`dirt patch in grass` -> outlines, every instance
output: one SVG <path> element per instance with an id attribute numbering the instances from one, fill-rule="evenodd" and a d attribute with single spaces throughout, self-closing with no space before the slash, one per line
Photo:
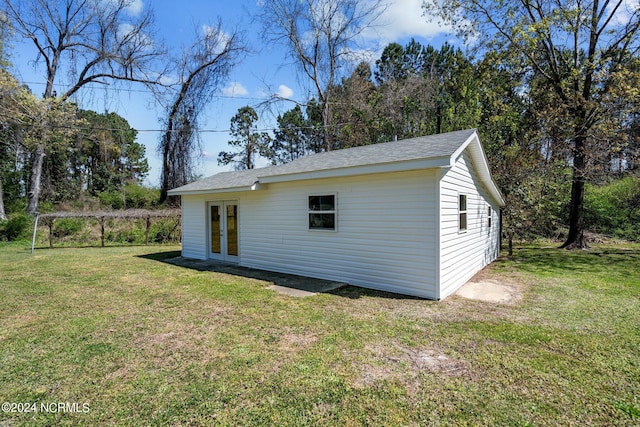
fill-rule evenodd
<path id="1" fill-rule="evenodd" d="M 442 373 L 455 376 L 463 376 L 467 370 L 466 365 L 462 362 L 448 357 L 437 350 L 429 349 L 419 349 L 401 348 L 402 352 L 402 356 L 395 358 L 391 357 L 390 360 L 400 363 L 400 362 L 407 363 L 415 369 L 421 371 L 427 370 L 433 372 Z"/>
<path id="2" fill-rule="evenodd" d="M 400 375 L 389 366 L 385 364 L 377 365 L 367 363 L 362 365 L 362 371 L 359 377 L 354 378 L 354 385 L 361 388 L 373 386 L 376 383 L 400 377 Z"/>
<path id="3" fill-rule="evenodd" d="M 263 368 L 262 380 L 271 375 L 275 374 L 281 370 L 283 365 L 297 358 L 298 355 L 304 355 L 305 352 L 320 340 L 316 334 L 289 327 L 284 327 L 280 329 L 265 327 L 258 327 L 253 329 L 265 344 L 264 348 L 268 350 L 272 357 L 268 361 Z"/>
<path id="4" fill-rule="evenodd" d="M 364 348 L 368 360 L 372 360 L 377 363 L 366 363 L 362 365 L 361 374 L 355 380 L 355 386 L 366 387 L 385 380 L 399 380 L 404 382 L 413 379 L 422 373 L 428 373 L 459 377 L 467 377 L 472 375 L 467 363 L 446 355 L 440 350 L 436 348 L 411 348 L 399 345 L 369 345 Z"/>
<path id="5" fill-rule="evenodd" d="M 285 329 L 285 330 L 279 338 L 279 349 L 285 353 L 300 351 L 309 347 L 318 341 L 318 337 L 314 334 L 306 333 L 300 333 Z"/>
<path id="6" fill-rule="evenodd" d="M 137 332 L 132 344 L 133 348 L 155 367 L 164 368 L 175 367 L 178 360 L 184 357 L 194 357 L 199 363 L 204 364 L 211 360 L 221 357 L 227 357 L 211 345 L 220 331 L 227 327 L 230 320 L 227 314 L 231 309 L 223 307 L 210 307 L 207 311 L 210 315 L 204 320 L 182 319 L 178 316 L 175 321 L 160 321 L 155 318 L 147 319 L 153 323 L 147 322 L 136 325 Z"/>

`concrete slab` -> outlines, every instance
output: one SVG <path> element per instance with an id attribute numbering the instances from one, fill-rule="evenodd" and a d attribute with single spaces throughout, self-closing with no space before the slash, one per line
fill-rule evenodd
<path id="1" fill-rule="evenodd" d="M 280 293 L 295 297 L 304 297 L 334 290 L 346 285 L 346 283 L 337 282 L 294 275 L 250 268 L 238 266 L 237 264 L 230 263 L 212 260 L 196 260 L 180 256 L 173 258 L 166 259 L 162 261 L 172 264 L 201 271 L 209 271 L 235 275 L 264 281 L 274 283 L 268 288 Z"/>
<path id="2" fill-rule="evenodd" d="M 518 291 L 515 287 L 499 283 L 498 281 L 490 279 L 483 279 L 485 280 L 473 281 L 468 282 L 459 289 L 456 294 L 464 298 L 496 303 L 513 303 L 519 296 Z"/>
<path id="3" fill-rule="evenodd" d="M 282 294 L 287 295 L 293 297 L 303 297 L 312 296 L 317 294 L 317 292 L 312 292 L 295 288 L 276 285 L 267 286 L 268 288 Z"/>

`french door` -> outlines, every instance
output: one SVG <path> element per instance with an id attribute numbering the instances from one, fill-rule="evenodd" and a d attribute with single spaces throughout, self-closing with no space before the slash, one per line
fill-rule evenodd
<path id="1" fill-rule="evenodd" d="M 238 223 L 238 204 L 234 201 L 224 201 L 220 202 L 209 202 L 209 222 L 210 226 L 209 253 L 210 258 L 226 261 L 237 262 L 239 254 Z"/>

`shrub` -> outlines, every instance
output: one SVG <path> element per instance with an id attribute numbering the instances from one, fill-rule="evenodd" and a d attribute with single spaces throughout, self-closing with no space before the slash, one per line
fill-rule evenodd
<path id="1" fill-rule="evenodd" d="M 4 240 L 12 241 L 22 239 L 27 239 L 32 225 L 32 218 L 26 214 L 13 214 L 1 227 L 0 234 Z"/>
<path id="2" fill-rule="evenodd" d="M 145 208 L 150 209 L 155 207 L 158 205 L 159 195 L 159 190 L 147 188 L 136 184 L 127 184 L 124 189 L 125 195 L 126 208 Z"/>
<path id="3" fill-rule="evenodd" d="M 640 240 L 640 178 L 634 177 L 628 177 L 602 186 L 588 186 L 585 196 L 585 228 L 598 232 L 629 240 Z"/>
<path id="4" fill-rule="evenodd" d="M 104 192 L 98 194 L 98 197 L 102 206 L 107 208 L 116 209 L 122 209 L 124 205 L 124 200 L 122 192 L 112 191 L 108 191 Z"/>
<path id="5" fill-rule="evenodd" d="M 139 229 L 123 229 L 115 231 L 110 233 L 107 240 L 115 243 L 128 244 L 140 244 L 144 243 L 144 231 Z"/>
<path id="6" fill-rule="evenodd" d="M 165 243 L 170 242 L 177 241 L 180 233 L 178 226 L 175 219 L 159 219 L 153 223 L 150 228 L 150 241 L 158 243 Z"/>
<path id="7" fill-rule="evenodd" d="M 83 228 L 84 224 L 84 220 L 80 218 L 61 218 L 54 221 L 53 234 L 55 238 L 60 238 L 76 234 Z"/>
<path id="8" fill-rule="evenodd" d="M 100 202 L 104 207 L 114 209 L 129 209 L 133 208 L 146 209 L 151 209 L 158 206 L 159 196 L 159 190 L 147 188 L 137 184 L 131 183 L 125 186 L 123 190 L 103 192 L 98 195 Z"/>

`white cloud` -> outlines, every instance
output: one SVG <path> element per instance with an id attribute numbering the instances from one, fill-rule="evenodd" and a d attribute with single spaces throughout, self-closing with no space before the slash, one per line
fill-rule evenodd
<path id="1" fill-rule="evenodd" d="M 152 48 L 154 44 L 152 39 L 146 34 L 139 32 L 139 28 L 136 27 L 128 23 L 123 23 L 119 25 L 117 33 L 118 40 L 121 41 L 127 40 L 135 45 L 140 46 L 140 45 L 150 49 Z"/>
<path id="2" fill-rule="evenodd" d="M 424 16 L 424 9 L 422 8 L 423 0 L 391 0 L 387 5 L 386 9 L 377 21 L 376 25 L 366 29 L 363 33 L 363 37 L 372 40 L 377 40 L 384 45 L 406 37 L 421 37 L 429 39 L 446 33 L 451 31 L 451 27 L 442 26 L 435 21 L 429 21 L 428 17 Z"/>
<path id="3" fill-rule="evenodd" d="M 244 96 L 248 94 L 247 90 L 243 85 L 238 82 L 232 82 L 224 88 L 222 89 L 222 93 L 226 96 L 236 97 L 239 96 Z"/>
<path id="4" fill-rule="evenodd" d="M 201 28 L 203 33 L 205 37 L 205 42 L 209 51 L 215 54 L 220 54 L 231 42 L 231 37 L 226 33 L 219 27 L 215 27 L 203 24 Z"/>
<path id="5" fill-rule="evenodd" d="M 179 79 L 176 76 L 172 75 L 160 75 L 158 81 L 163 85 L 169 86 L 174 85 L 179 83 Z"/>
<path id="6" fill-rule="evenodd" d="M 294 92 L 293 90 L 285 85 L 279 85 L 277 95 L 282 98 L 289 98 L 289 99 L 293 96 Z"/>
<path id="7" fill-rule="evenodd" d="M 108 8 L 111 10 L 124 10 L 128 14 L 132 16 L 136 16 L 140 14 L 144 9 L 144 5 L 143 0 L 124 0 L 126 1 L 118 0 L 97 0 L 97 4 Z"/>
<path id="8" fill-rule="evenodd" d="M 143 1 L 141 0 L 129 0 L 125 9 L 130 15 L 135 16 L 139 15 L 142 11 L 144 7 Z"/>
<path id="9" fill-rule="evenodd" d="M 613 24 L 622 25 L 626 25 L 630 20 L 633 15 L 638 13 L 638 9 L 640 8 L 640 1 L 636 0 L 623 0 L 622 3 L 614 15 L 612 20 Z M 608 7 L 608 13 L 612 12 L 614 6 L 613 4 Z M 614 3 L 617 4 L 617 2 Z"/>
<path id="10" fill-rule="evenodd" d="M 204 35 L 209 38 L 214 38 L 218 43 L 225 44 L 231 40 L 230 36 L 226 33 L 219 27 L 210 26 L 206 24 L 202 24 L 201 28 Z"/>
<path id="11" fill-rule="evenodd" d="M 203 33 L 208 36 L 209 35 L 213 34 L 216 32 L 216 28 L 208 25 L 207 24 L 203 24 L 201 27 Z"/>

